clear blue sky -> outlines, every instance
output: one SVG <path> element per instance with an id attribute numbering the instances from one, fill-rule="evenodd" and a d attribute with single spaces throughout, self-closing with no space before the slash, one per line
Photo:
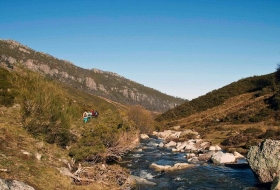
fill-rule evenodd
<path id="1" fill-rule="evenodd" d="M 48 53 L 58 58 L 68 60 L 83 68 L 89 69 L 94 68 L 114 72 L 127 78 L 167 94 L 188 99 L 192 99 L 240 79 L 255 75 L 261 75 L 274 72 L 277 64 L 280 60 L 280 0 L 266 0 L 262 1 L 256 0 L 204 0 L 172 0 L 168 1 L 146 0 L 111 1 L 103 0 L 96 1 L 92 0 L 66 0 L 62 1 L 56 0 L 41 1 L 17 0 L 2 0 L 0 10 L 0 39 L 13 39 L 38 51 Z"/>

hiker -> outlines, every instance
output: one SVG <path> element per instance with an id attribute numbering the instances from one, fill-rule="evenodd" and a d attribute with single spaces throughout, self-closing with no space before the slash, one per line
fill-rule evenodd
<path id="1" fill-rule="evenodd" d="M 95 117 L 98 117 L 99 115 L 98 111 L 95 111 L 94 114 Z"/>
<path id="2" fill-rule="evenodd" d="M 98 111 L 96 111 L 92 110 L 91 115 L 92 113 L 92 117 L 98 117 L 99 114 Z"/>
<path id="3" fill-rule="evenodd" d="M 92 112 L 88 111 L 87 113 L 88 117 L 89 120 L 92 116 Z"/>
<path id="4" fill-rule="evenodd" d="M 87 123 L 88 119 L 88 112 L 86 111 L 84 111 L 83 116 L 84 123 Z"/>

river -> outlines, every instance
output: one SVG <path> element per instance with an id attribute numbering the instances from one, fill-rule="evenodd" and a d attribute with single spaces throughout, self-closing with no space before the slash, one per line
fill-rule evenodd
<path id="1" fill-rule="evenodd" d="M 269 188 L 259 186 L 258 182 L 250 168 L 244 168 L 236 169 L 228 167 L 215 165 L 210 163 L 197 164 L 196 167 L 170 172 L 162 173 L 157 172 L 149 167 L 153 163 L 161 165 L 173 165 L 176 163 L 186 163 L 187 159 L 184 157 L 186 153 L 176 153 L 171 151 L 171 149 L 157 147 L 156 144 L 159 144 L 162 140 L 154 138 L 149 139 L 143 140 L 142 139 L 139 147 L 132 151 L 123 158 L 122 166 L 129 169 L 132 175 L 139 176 L 157 184 L 156 186 L 146 185 L 138 185 L 136 189 L 139 190 L 190 190 L 232 190 L 245 189 L 249 187 L 256 187 L 251 189 L 267 190 Z"/>

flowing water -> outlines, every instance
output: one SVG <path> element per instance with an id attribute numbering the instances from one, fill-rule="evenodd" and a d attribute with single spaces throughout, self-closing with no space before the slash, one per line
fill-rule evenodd
<path id="1" fill-rule="evenodd" d="M 171 151 L 171 149 L 157 147 L 156 144 L 160 144 L 161 140 L 151 138 L 146 140 L 142 140 L 139 147 L 124 157 L 122 166 L 130 169 L 132 175 L 139 176 L 157 184 L 156 186 L 140 185 L 135 189 L 146 190 L 186 190 L 212 190 L 216 189 L 227 190 L 233 190 L 244 189 L 248 187 L 257 187 L 257 189 L 266 190 L 267 188 L 258 186 L 258 182 L 250 168 L 245 168 L 235 169 L 223 166 L 218 166 L 210 163 L 199 164 L 195 167 L 185 169 L 171 172 L 160 173 L 148 167 L 153 163 L 161 165 L 173 165 L 176 163 L 186 163 L 185 153 L 176 153 Z"/>

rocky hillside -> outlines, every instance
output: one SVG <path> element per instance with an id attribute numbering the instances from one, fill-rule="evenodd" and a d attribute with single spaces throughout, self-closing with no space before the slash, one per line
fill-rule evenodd
<path id="1" fill-rule="evenodd" d="M 94 95 L 100 96 L 123 104 L 132 105 L 139 104 L 152 111 L 163 112 L 175 107 L 185 101 L 185 100 L 167 95 L 156 90 L 137 83 L 112 72 L 102 71 L 98 69 L 84 69 L 76 66 L 72 63 L 68 61 L 56 58 L 48 54 L 36 51 L 13 40 L 0 40 L 0 65 L 6 67 L 13 68 L 19 66 L 23 66 L 29 69 L 43 74 L 54 79 L 68 84 L 76 88 Z"/>

